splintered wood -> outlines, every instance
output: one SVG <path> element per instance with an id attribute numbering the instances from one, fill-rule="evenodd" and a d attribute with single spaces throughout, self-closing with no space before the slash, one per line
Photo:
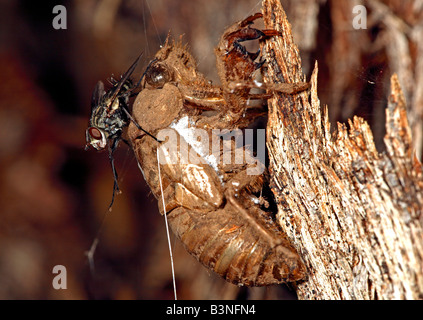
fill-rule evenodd
<path id="1" fill-rule="evenodd" d="M 267 132 L 270 163 L 269 168 L 272 177 L 271 186 L 277 200 L 279 222 L 307 266 L 308 278 L 298 284 L 297 292 L 299 299 L 423 299 L 423 248 L 422 215 L 423 193 L 422 166 L 415 156 L 406 111 L 405 101 L 396 74 L 391 77 L 391 93 L 386 111 L 386 133 L 385 138 L 386 152 L 378 154 L 369 125 L 361 118 L 355 117 L 346 124 L 338 124 L 335 134 L 331 134 L 327 107 L 321 109 L 317 91 L 317 62 L 311 80 L 311 93 L 304 92 L 294 96 L 278 94 L 269 103 L 269 119 Z M 282 31 L 283 36 L 268 40 L 265 45 L 266 59 L 269 66 L 265 78 L 265 82 L 293 82 L 304 81 L 298 50 L 291 35 L 291 27 L 278 0 L 263 1 L 263 11 L 266 28 Z"/>

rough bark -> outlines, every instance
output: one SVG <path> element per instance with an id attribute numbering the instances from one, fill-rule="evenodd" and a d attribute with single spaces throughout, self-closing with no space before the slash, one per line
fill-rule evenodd
<path id="1" fill-rule="evenodd" d="M 377 151 L 369 125 L 362 118 L 354 117 L 347 125 L 338 123 L 335 132 L 331 132 L 327 107 L 321 108 L 317 92 L 317 78 L 318 68 L 316 63 L 311 79 L 311 90 L 294 96 L 280 95 L 269 102 L 268 143 L 272 189 L 278 205 L 278 215 L 281 226 L 298 250 L 308 268 L 308 278 L 298 284 L 297 295 L 301 299 L 423 299 L 423 238 L 422 223 L 423 185 L 422 168 L 414 153 L 410 128 L 408 123 L 405 100 L 396 75 L 391 77 L 391 91 L 386 112 L 386 134 L 384 140 L 387 152 L 381 153 Z M 304 81 L 299 53 L 291 34 L 291 27 L 278 0 L 264 0 L 263 7 L 266 28 L 280 30 L 284 36 L 267 41 L 265 50 L 269 66 L 264 81 L 275 82 L 293 82 Z"/>

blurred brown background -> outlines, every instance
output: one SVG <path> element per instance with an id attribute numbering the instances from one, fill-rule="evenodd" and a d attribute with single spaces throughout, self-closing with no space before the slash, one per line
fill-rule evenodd
<path id="1" fill-rule="evenodd" d="M 90 112 L 90 97 L 96 81 L 122 74 L 142 51 L 144 55 L 134 76 L 139 76 L 170 31 L 176 37 L 182 34 L 197 59 L 200 70 L 217 82 L 213 50 L 226 26 L 262 9 L 259 0 L 193 0 L 76 0 L 71 1 L 1 1 L 0 6 L 0 68 L 2 75 L 0 90 L 0 204 L 0 299 L 173 299 L 173 294 L 169 255 L 163 218 L 159 215 L 156 202 L 145 183 L 130 149 L 123 142 L 117 151 L 115 160 L 123 193 L 117 197 L 111 214 L 107 210 L 111 199 L 113 180 L 107 152 L 84 151 L 86 129 Z M 359 114 L 370 122 L 380 151 L 383 151 L 384 111 L 389 90 L 389 78 L 393 72 L 397 72 L 404 87 L 418 156 L 421 148 L 423 96 L 423 1 L 404 1 L 303 0 L 282 2 L 293 27 L 294 35 L 301 52 L 305 72 L 309 77 L 316 59 L 319 64 L 320 102 L 328 104 L 332 122 L 344 121 Z M 172 238 L 179 299 L 283 299 L 296 297 L 289 288 L 282 286 L 268 288 L 240 289 L 215 276 L 189 256 L 176 239 Z M 355 30 L 352 26 L 352 7 L 363 3 L 367 9 L 367 30 Z M 67 290 L 56 290 L 52 288 L 53 267 L 60 264 L 67 268 Z M 67 30 L 55 30 L 52 25 L 54 5 L 63 4 L 67 10 Z M 85 253 L 98 233 L 106 214 L 91 273 Z"/>

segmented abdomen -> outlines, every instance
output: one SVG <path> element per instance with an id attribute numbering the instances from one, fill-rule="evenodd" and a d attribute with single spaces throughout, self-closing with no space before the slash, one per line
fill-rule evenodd
<path id="1" fill-rule="evenodd" d="M 305 277 L 305 268 L 295 251 L 281 233 L 272 231 L 274 238 L 278 240 L 278 244 L 272 246 L 267 239 L 261 235 L 256 226 L 252 225 L 245 221 L 241 221 L 234 208 L 228 202 L 224 208 L 215 211 L 204 213 L 187 210 L 183 208 L 176 208 L 168 214 L 168 221 L 173 231 L 181 240 L 188 251 L 204 265 L 234 284 L 250 286 L 262 286 L 299 280 Z M 277 225 L 269 226 L 270 221 L 265 221 L 270 229 L 275 229 Z"/>

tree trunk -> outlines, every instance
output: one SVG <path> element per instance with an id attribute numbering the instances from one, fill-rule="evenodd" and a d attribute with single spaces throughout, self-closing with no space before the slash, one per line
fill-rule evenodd
<path id="1" fill-rule="evenodd" d="M 269 101 L 269 119 L 267 129 L 271 179 L 271 185 L 278 207 L 278 219 L 283 229 L 300 254 L 308 269 L 308 277 L 298 284 L 297 293 L 300 299 L 423 299 L 423 247 L 422 216 L 423 192 L 422 166 L 414 154 L 410 127 L 408 123 L 405 100 L 396 75 L 391 77 L 391 93 L 386 111 L 386 134 L 384 140 L 387 152 L 381 153 L 377 152 L 369 124 L 357 116 L 346 125 L 338 123 L 335 132 L 331 132 L 327 107 L 321 108 L 317 92 L 317 80 L 318 68 L 316 63 L 311 79 L 311 90 L 292 96 L 281 94 Z M 293 82 L 304 81 L 298 49 L 293 41 L 290 25 L 278 0 L 263 0 L 263 10 L 266 28 L 280 30 L 283 36 L 266 40 L 265 49 L 268 69 L 264 76 L 267 82 Z"/>

